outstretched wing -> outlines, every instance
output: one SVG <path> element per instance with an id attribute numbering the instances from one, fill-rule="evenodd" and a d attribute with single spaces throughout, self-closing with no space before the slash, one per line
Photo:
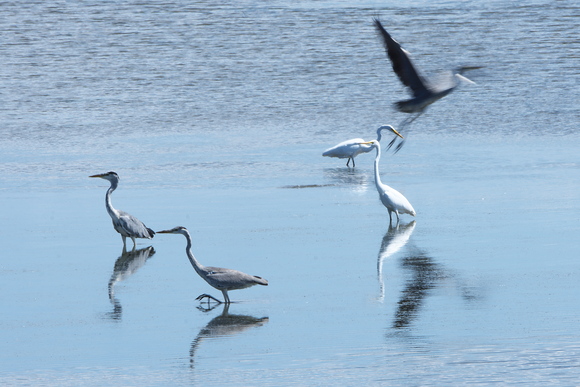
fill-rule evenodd
<path id="1" fill-rule="evenodd" d="M 430 94 L 426 81 L 423 77 L 419 75 L 412 63 L 407 52 L 403 49 L 397 41 L 393 39 L 389 33 L 384 28 L 379 19 L 374 19 L 375 26 L 382 38 L 386 50 L 394 71 L 404 85 L 408 87 L 412 90 L 414 96 L 418 97 Z"/>

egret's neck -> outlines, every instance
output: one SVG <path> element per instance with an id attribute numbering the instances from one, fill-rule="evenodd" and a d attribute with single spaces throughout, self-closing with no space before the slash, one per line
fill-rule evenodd
<path id="1" fill-rule="evenodd" d="M 119 217 L 118 212 L 112 205 L 111 200 L 111 195 L 113 191 L 117 188 L 118 183 L 114 181 L 111 181 L 111 185 L 107 191 L 105 199 L 106 199 L 106 207 L 107 211 L 112 218 L 117 218 Z"/>
<path id="2" fill-rule="evenodd" d="M 377 138 L 376 140 L 380 142 L 382 138 L 382 129 L 378 129 L 377 132 Z"/>
<path id="3" fill-rule="evenodd" d="M 202 264 L 199 263 L 193 254 L 191 250 L 192 245 L 192 241 L 191 237 L 187 231 L 184 235 L 186 237 L 187 243 L 186 249 L 186 253 L 190 262 L 197 273 L 201 276 L 205 268 Z"/>
<path id="4" fill-rule="evenodd" d="M 380 178 L 379 169 L 379 163 L 381 154 L 381 150 L 380 145 L 376 147 L 377 154 L 375 158 L 374 165 L 375 183 L 377 188 L 381 188 L 380 187 L 382 183 Z"/>

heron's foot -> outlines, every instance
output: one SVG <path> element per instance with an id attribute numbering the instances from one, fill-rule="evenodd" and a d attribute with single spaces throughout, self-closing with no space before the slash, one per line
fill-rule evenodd
<path id="1" fill-rule="evenodd" d="M 220 304 L 223 302 L 218 299 L 208 294 L 202 294 L 196 298 L 196 300 L 203 301 L 204 298 L 207 298 L 208 305 L 211 299 L 215 301 L 219 304 Z"/>
<path id="2" fill-rule="evenodd" d="M 403 146 L 405 142 L 405 140 L 402 140 L 397 146 L 394 151 L 395 154 L 398 153 Z"/>
<path id="3" fill-rule="evenodd" d="M 398 137 L 396 137 L 387 145 L 386 149 L 388 150 L 393 146 L 396 141 Z"/>

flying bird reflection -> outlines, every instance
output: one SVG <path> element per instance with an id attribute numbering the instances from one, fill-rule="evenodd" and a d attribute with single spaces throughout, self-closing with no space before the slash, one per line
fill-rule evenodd
<path id="1" fill-rule="evenodd" d="M 113 311 L 109 313 L 109 317 L 114 320 L 120 320 L 122 315 L 122 306 L 115 296 L 114 288 L 117 283 L 126 279 L 132 275 L 143 266 L 145 265 L 146 261 L 154 255 L 156 250 L 150 245 L 149 247 L 137 250 L 132 250 L 128 252 L 124 248 L 121 256 L 115 261 L 114 269 L 108 284 L 108 293 L 109 299 L 113 307 Z"/>
<path id="2" fill-rule="evenodd" d="M 439 79 L 438 82 L 429 81 L 421 75 L 413 64 L 407 51 L 403 49 L 399 43 L 386 31 L 379 19 L 375 18 L 374 21 L 375 26 L 382 40 L 388 56 L 391 62 L 393 70 L 398 77 L 402 84 L 408 88 L 412 94 L 412 98 L 396 102 L 395 106 L 398 111 L 411 114 L 413 115 L 404 120 L 399 129 L 400 130 L 409 125 L 420 116 L 421 116 L 429 105 L 444 97 L 450 93 L 458 86 L 460 81 L 464 81 L 470 83 L 474 83 L 462 75 L 465 71 L 482 68 L 479 66 L 466 66 L 458 68 L 455 72 L 447 72 L 444 79 Z M 401 149 L 405 141 L 403 138 L 394 151 L 397 152 Z M 387 150 L 396 142 L 397 136 L 387 145 Z"/>
<path id="3" fill-rule="evenodd" d="M 415 228 L 416 222 L 414 220 L 409 223 L 404 225 L 398 225 L 394 227 L 390 224 L 388 231 L 384 236 L 382 241 L 377 260 L 377 269 L 380 292 L 379 301 L 383 303 L 385 296 L 385 290 L 383 276 L 383 266 L 385 261 L 397 253 L 406 245 Z"/>
<path id="4" fill-rule="evenodd" d="M 269 321 L 268 317 L 257 318 L 252 316 L 229 314 L 229 310 L 230 304 L 224 303 L 222 314 L 214 318 L 203 328 L 200 331 L 191 344 L 190 353 L 190 367 L 194 369 L 194 364 L 195 354 L 201 342 L 205 339 L 232 336 L 240 333 L 253 327 L 258 327 L 263 325 Z"/>

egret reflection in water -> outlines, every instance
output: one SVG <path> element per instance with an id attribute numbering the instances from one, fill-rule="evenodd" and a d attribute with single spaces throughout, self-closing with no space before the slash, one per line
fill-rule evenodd
<path id="1" fill-rule="evenodd" d="M 232 336 L 254 327 L 258 327 L 263 325 L 269 321 L 269 317 L 264 317 L 258 318 L 253 316 L 229 314 L 229 310 L 230 304 L 224 303 L 222 313 L 208 322 L 206 326 L 200 330 L 198 334 L 192 342 L 190 350 L 190 367 L 194 369 L 195 358 L 195 354 L 201 342 L 207 339 L 214 339 L 216 338 Z M 206 310 L 212 310 L 212 308 Z"/>
<path id="2" fill-rule="evenodd" d="M 338 168 L 325 168 L 323 171 L 325 180 L 332 182 L 332 185 L 340 187 L 350 187 L 353 191 L 362 193 L 367 191 L 369 184 L 368 174 L 363 170 L 351 168 L 352 169 Z"/>
<path id="3" fill-rule="evenodd" d="M 377 268 L 380 291 L 379 301 L 383 302 L 385 295 L 385 291 L 383 275 L 383 265 L 386 260 L 397 253 L 406 245 L 414 230 L 415 229 L 416 221 L 414 220 L 409 223 L 402 225 L 398 225 L 394 227 L 390 225 L 387 232 L 384 236 L 382 241 L 377 260 Z"/>
<path id="4" fill-rule="evenodd" d="M 114 320 L 120 320 L 122 315 L 122 306 L 115 296 L 114 291 L 115 284 L 126 279 L 132 275 L 143 266 L 145 265 L 146 261 L 154 255 L 155 251 L 153 247 L 151 246 L 142 249 L 127 251 L 124 247 L 122 254 L 115 262 L 114 269 L 108 284 L 108 293 L 109 299 L 113 306 L 113 311 L 109 313 L 109 317 Z"/>

